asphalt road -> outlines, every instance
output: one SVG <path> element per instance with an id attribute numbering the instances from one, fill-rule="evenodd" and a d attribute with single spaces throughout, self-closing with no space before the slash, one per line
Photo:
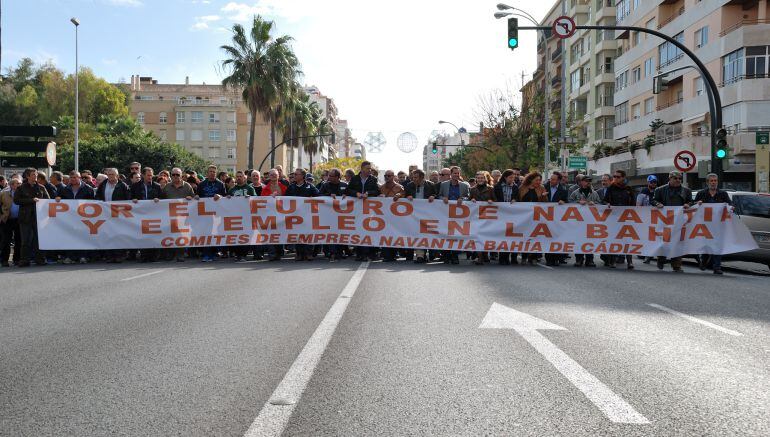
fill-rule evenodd
<path id="1" fill-rule="evenodd" d="M 730 273 L 720 278 L 687 266 L 683 275 L 637 263 L 637 271 L 533 266 L 414 265 L 409 263 L 296 263 L 287 260 L 281 263 L 175 263 L 32 267 L 0 270 L 0 436 L 202 435 L 242 436 L 270 407 L 288 413 L 277 429 L 291 435 L 770 435 L 770 289 L 767 278 Z M 506 329 L 479 329 L 493 305 L 519 315 Z M 610 414 L 620 401 L 634 410 L 645 423 L 624 423 Z M 276 402 L 276 387 L 289 387 L 301 395 L 296 401 Z M 359 268 L 367 268 L 356 288 L 348 286 Z M 543 329 L 530 323 L 553 325 L 560 329 Z"/>

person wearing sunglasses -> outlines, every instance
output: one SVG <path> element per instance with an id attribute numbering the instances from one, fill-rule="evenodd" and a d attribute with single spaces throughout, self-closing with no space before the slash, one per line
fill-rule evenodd
<path id="1" fill-rule="evenodd" d="M 690 189 L 682 185 L 682 174 L 678 171 L 672 171 L 669 175 L 669 183 L 658 188 L 654 191 L 654 195 L 650 203 L 653 207 L 662 208 L 665 206 L 681 206 L 688 208 L 691 206 L 693 197 Z M 682 257 L 676 257 L 671 259 L 671 265 L 674 272 L 682 272 Z M 657 268 L 663 270 L 665 263 L 665 257 L 659 256 L 657 259 Z"/>

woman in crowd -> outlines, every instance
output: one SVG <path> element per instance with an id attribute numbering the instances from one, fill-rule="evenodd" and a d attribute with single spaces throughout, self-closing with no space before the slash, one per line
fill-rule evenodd
<path id="1" fill-rule="evenodd" d="M 518 197 L 518 201 L 523 202 L 548 202 L 548 194 L 542 183 L 542 175 L 538 172 L 534 171 L 526 175 L 519 189 Z M 525 256 L 529 264 L 535 264 L 540 255 L 541 254 L 531 253 L 522 255 L 522 263 Z"/>
<path id="2" fill-rule="evenodd" d="M 279 196 L 284 196 L 288 187 L 280 182 L 278 170 L 272 169 L 268 172 L 267 183 L 261 188 L 261 196 L 270 196 L 274 197 Z M 283 255 L 283 245 L 273 245 L 271 248 L 272 253 L 269 259 L 271 261 L 280 261 Z"/>
<path id="3" fill-rule="evenodd" d="M 502 174 L 500 180 L 494 187 L 495 199 L 498 202 L 512 203 L 517 201 L 518 198 L 519 188 L 517 184 L 517 175 L 513 169 L 507 169 Z M 517 258 L 518 257 L 517 253 L 512 253 L 504 252 L 499 254 L 499 264 L 502 265 L 518 264 Z"/>
<path id="4" fill-rule="evenodd" d="M 470 197 L 472 202 L 486 202 L 493 203 L 495 200 L 495 196 L 492 176 L 486 171 L 478 171 L 475 176 L 475 185 L 470 190 Z M 475 261 L 473 262 L 477 265 L 482 265 L 489 262 L 489 257 L 487 252 L 477 252 Z"/>

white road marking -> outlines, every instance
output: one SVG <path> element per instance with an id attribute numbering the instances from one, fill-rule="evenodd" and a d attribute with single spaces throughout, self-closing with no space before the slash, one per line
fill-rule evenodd
<path id="1" fill-rule="evenodd" d="M 537 265 L 537 266 L 551 270 L 553 270 L 553 267 L 538 263 L 534 264 Z"/>
<path id="2" fill-rule="evenodd" d="M 652 303 L 648 303 L 647 305 L 668 313 L 681 317 L 692 322 L 700 324 L 732 336 L 742 336 L 743 334 L 737 331 L 732 330 L 698 318 L 688 315 L 672 309 L 668 308 L 664 306 Z"/>
<path id="3" fill-rule="evenodd" d="M 245 437 L 270 436 L 280 436 L 286 427 L 293 411 L 308 383 L 338 324 L 357 289 L 370 263 L 365 261 L 358 268 L 294 362 L 245 434 Z"/>
<path id="4" fill-rule="evenodd" d="M 165 270 L 166 269 L 162 269 L 160 270 L 143 274 L 123 279 L 120 281 L 128 281 L 141 278 L 146 277 L 164 272 Z"/>
<path id="5" fill-rule="evenodd" d="M 542 330 L 567 330 L 560 326 L 494 302 L 479 327 L 483 329 L 511 329 L 516 331 L 565 377 L 577 388 L 600 410 L 613 422 L 617 423 L 640 424 L 647 424 L 651 422 L 603 383 L 537 331 Z"/>

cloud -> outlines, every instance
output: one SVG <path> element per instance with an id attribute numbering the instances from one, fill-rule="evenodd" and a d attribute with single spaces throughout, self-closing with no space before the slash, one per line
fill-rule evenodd
<path id="1" fill-rule="evenodd" d="M 329 6 L 327 2 L 323 2 L 310 0 L 296 0 L 292 1 L 282 0 L 259 0 L 253 3 L 247 3 L 229 2 L 220 10 L 226 14 L 228 19 L 239 22 L 246 22 L 251 20 L 253 16 L 259 15 L 276 18 L 282 18 L 288 21 L 297 21 L 305 17 L 317 15 Z"/>
<path id="2" fill-rule="evenodd" d="M 114 6 L 121 6 L 136 7 L 143 6 L 143 3 L 139 0 L 104 0 L 105 2 Z"/>
<path id="3" fill-rule="evenodd" d="M 190 28 L 191 31 L 199 31 L 209 29 L 209 24 L 207 23 L 212 23 L 221 20 L 222 17 L 215 15 L 209 15 L 205 16 L 194 17 L 196 21 Z"/>

